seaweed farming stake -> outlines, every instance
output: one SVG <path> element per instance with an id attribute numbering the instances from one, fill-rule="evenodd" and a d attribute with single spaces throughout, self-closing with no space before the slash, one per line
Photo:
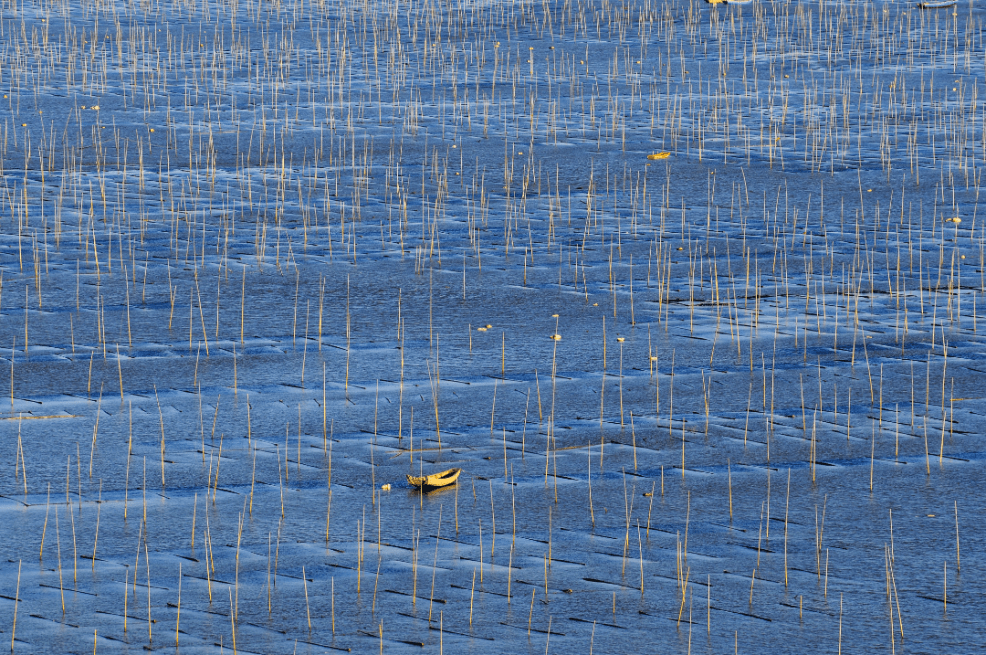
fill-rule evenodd
<path id="1" fill-rule="evenodd" d="M 15 600 L 11 637 L 11 652 L 14 652 L 14 648 L 16 631 L 17 611 L 19 602 L 19 586 L 21 574 L 21 559 L 18 562 L 18 570 L 15 594 Z"/>
<path id="2" fill-rule="evenodd" d="M 181 598 L 181 589 L 182 575 L 181 564 L 179 561 L 178 599 L 176 617 L 175 645 L 177 649 L 179 645 L 180 620 Z"/>

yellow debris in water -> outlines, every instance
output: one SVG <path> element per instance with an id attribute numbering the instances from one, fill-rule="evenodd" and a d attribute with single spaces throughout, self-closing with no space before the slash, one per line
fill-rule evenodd
<path id="1" fill-rule="evenodd" d="M 553 340 L 557 341 L 562 339 L 561 335 L 559 334 L 554 334 L 549 337 Z"/>
<path id="2" fill-rule="evenodd" d="M 657 153 L 651 154 L 647 156 L 647 160 L 659 160 L 668 158 L 670 156 L 670 152 L 661 152 Z"/>

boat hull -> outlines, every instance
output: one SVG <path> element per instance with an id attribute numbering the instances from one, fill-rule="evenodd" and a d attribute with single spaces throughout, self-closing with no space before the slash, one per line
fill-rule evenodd
<path id="1" fill-rule="evenodd" d="M 426 476 L 417 477 L 409 475 L 406 476 L 409 484 L 415 487 L 426 489 L 431 489 L 445 487 L 455 484 L 461 472 L 460 468 L 454 468 L 442 472 Z"/>

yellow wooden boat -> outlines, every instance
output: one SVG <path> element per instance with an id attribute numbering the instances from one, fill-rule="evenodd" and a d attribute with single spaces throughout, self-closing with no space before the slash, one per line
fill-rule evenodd
<path id="1" fill-rule="evenodd" d="M 461 468 L 453 468 L 442 472 L 420 477 L 408 475 L 406 476 L 409 483 L 413 486 L 424 489 L 445 487 L 455 483 L 461 472 Z"/>

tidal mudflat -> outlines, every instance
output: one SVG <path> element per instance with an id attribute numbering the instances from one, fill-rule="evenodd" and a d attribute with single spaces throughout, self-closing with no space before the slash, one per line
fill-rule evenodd
<path id="1" fill-rule="evenodd" d="M 983 404 L 986 367 L 978 306 L 984 290 L 984 236 L 978 203 L 986 154 L 982 8 L 964 1 L 938 9 L 901 2 L 488 1 L 41 1 L 2 4 L 0 177 L 0 631 L 15 652 L 482 653 L 970 652 L 979 646 L 984 603 Z M 422 493 L 405 477 L 462 468 L 456 485 Z"/>

